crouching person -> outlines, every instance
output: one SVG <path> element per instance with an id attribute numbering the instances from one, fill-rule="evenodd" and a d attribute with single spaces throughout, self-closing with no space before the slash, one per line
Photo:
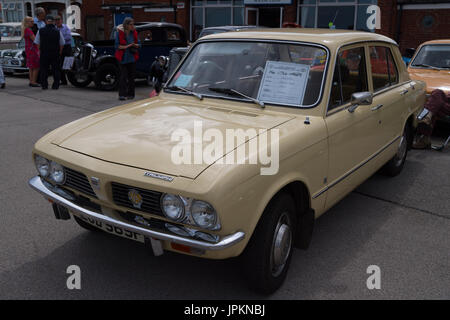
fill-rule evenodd
<path id="1" fill-rule="evenodd" d="M 425 105 L 425 109 L 429 110 L 427 115 L 421 120 L 419 122 L 416 135 L 413 144 L 413 148 L 418 149 L 425 149 L 431 147 L 431 137 L 436 121 L 450 115 L 450 94 L 446 94 L 441 90 L 437 89 L 432 92 Z"/>

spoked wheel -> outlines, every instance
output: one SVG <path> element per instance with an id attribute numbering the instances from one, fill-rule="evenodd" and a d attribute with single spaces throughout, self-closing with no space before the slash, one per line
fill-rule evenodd
<path id="1" fill-rule="evenodd" d="M 87 87 L 92 81 L 92 76 L 91 76 L 87 74 L 76 73 L 72 72 L 68 72 L 67 75 L 69 82 L 76 87 L 81 87 L 79 88 Z"/>
<path id="2" fill-rule="evenodd" d="M 107 91 L 115 90 L 117 87 L 119 82 L 119 78 L 120 72 L 117 66 L 113 64 L 107 63 L 100 66 L 97 71 L 94 80 L 97 88 L 102 90 Z"/>

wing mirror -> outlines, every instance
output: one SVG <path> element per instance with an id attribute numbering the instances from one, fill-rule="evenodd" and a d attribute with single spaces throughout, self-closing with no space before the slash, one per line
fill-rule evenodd
<path id="1" fill-rule="evenodd" d="M 349 113 L 353 113 L 359 105 L 371 105 L 373 102 L 373 94 L 370 92 L 359 92 L 357 93 L 353 93 L 351 99 L 351 105 L 348 109 Z"/>

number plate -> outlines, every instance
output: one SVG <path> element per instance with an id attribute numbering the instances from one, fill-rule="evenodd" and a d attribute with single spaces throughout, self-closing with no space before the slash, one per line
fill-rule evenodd
<path id="1" fill-rule="evenodd" d="M 95 227 L 112 234 L 129 239 L 143 243 L 145 242 L 144 236 L 140 234 L 125 228 L 114 226 L 110 224 L 103 222 L 89 216 L 85 216 L 84 214 L 71 212 L 71 213 L 79 218 Z"/>

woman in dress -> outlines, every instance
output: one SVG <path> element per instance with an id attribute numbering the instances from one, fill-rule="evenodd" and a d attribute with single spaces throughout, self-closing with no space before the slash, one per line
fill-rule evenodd
<path id="1" fill-rule="evenodd" d="M 35 36 L 32 30 L 33 24 L 34 26 L 34 21 L 32 17 L 27 16 L 22 23 L 22 36 L 25 40 L 25 49 L 27 65 L 29 69 L 29 78 L 30 82 L 29 86 L 34 87 L 39 87 L 39 84 L 37 84 L 37 79 L 40 65 L 39 60 L 39 51 L 37 46 L 34 42 Z"/>

